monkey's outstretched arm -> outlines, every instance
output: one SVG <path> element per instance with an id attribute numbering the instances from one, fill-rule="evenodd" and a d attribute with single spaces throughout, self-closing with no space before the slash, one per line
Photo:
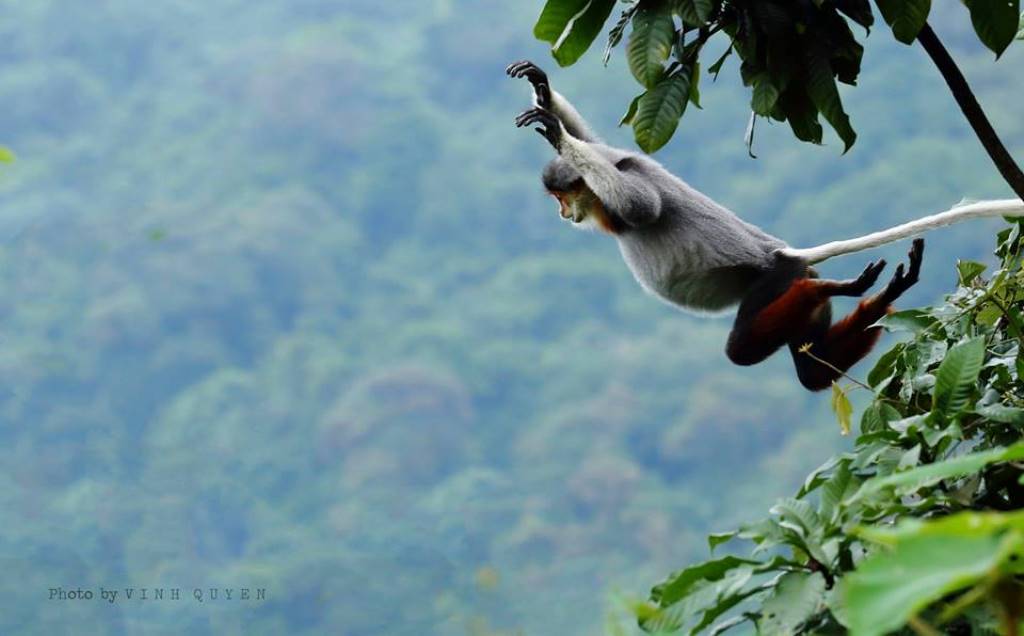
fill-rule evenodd
<path id="1" fill-rule="evenodd" d="M 590 142 L 596 142 L 600 141 L 589 125 L 570 102 L 563 96 L 551 88 L 548 78 L 545 72 L 532 62 L 524 60 L 515 62 L 507 67 L 506 72 L 512 78 L 526 78 L 534 88 L 534 99 L 535 105 L 556 115 L 570 135 L 583 141 Z"/>
<path id="2" fill-rule="evenodd" d="M 568 133 L 573 137 L 584 142 L 600 142 L 599 138 L 593 133 L 588 124 L 569 101 L 559 93 L 552 89 L 551 96 L 550 109 L 560 120 Z"/>
<path id="3" fill-rule="evenodd" d="M 572 136 L 552 112 L 537 107 L 524 112 L 515 120 L 518 127 L 540 124 L 536 130 L 546 138 L 566 162 L 579 172 L 586 184 L 600 200 L 607 212 L 619 218 L 629 226 L 640 227 L 655 221 L 661 214 L 661 198 L 658 192 L 643 175 L 634 172 L 634 162 L 620 162 L 625 169 L 621 169 L 604 156 L 590 143 Z"/>

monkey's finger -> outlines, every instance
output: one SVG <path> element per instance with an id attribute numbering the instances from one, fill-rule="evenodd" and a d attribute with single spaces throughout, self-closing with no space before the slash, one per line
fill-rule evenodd
<path id="1" fill-rule="evenodd" d="M 521 127 L 533 123 L 540 123 L 546 126 L 554 127 L 558 125 L 558 120 L 550 113 L 540 108 L 535 108 L 520 115 L 516 120 L 517 126 Z"/>
<path id="2" fill-rule="evenodd" d="M 539 111 L 533 110 L 535 111 L 527 111 L 516 118 L 515 122 L 517 127 L 521 127 L 538 121 L 542 115 Z"/>
<path id="3" fill-rule="evenodd" d="M 522 77 L 529 74 L 531 70 L 536 68 L 532 62 L 525 60 L 518 62 L 509 67 L 509 74 L 513 77 Z"/>
<path id="4" fill-rule="evenodd" d="M 542 85 L 546 85 L 548 81 L 546 73 L 531 62 L 525 62 L 521 65 L 516 67 L 513 71 L 512 76 L 518 78 L 525 78 L 536 88 Z"/>
<path id="5" fill-rule="evenodd" d="M 886 263 L 885 259 L 881 259 L 876 262 L 871 262 L 867 265 L 865 269 L 865 273 L 878 273 L 885 267 Z"/>
<path id="6" fill-rule="evenodd" d="M 856 281 L 858 284 L 862 285 L 865 290 L 874 284 L 883 269 L 886 265 L 886 261 L 883 259 L 876 262 L 872 262 L 867 265 L 865 269 Z"/>
<path id="7" fill-rule="evenodd" d="M 522 112 L 516 116 L 515 120 L 518 124 L 523 121 L 532 116 L 536 116 L 539 112 L 539 108 L 532 108 Z"/>
<path id="8" fill-rule="evenodd" d="M 540 115 L 534 115 L 517 122 L 516 126 L 520 128 L 531 125 L 537 123 L 546 124 Z"/>
<path id="9" fill-rule="evenodd" d="M 912 256 L 908 270 L 903 282 L 904 288 L 908 288 L 917 282 L 918 282 L 920 270 L 921 261 L 919 256 L 916 258 Z"/>
<path id="10" fill-rule="evenodd" d="M 900 263 L 902 264 L 898 265 L 893 277 L 893 283 L 898 283 L 903 281 L 904 277 L 904 270 L 905 272 L 904 264 Z"/>
<path id="11" fill-rule="evenodd" d="M 515 72 L 523 65 L 529 63 L 525 60 L 519 60 L 508 65 L 506 69 L 506 73 L 511 76 L 514 76 Z"/>
<path id="12" fill-rule="evenodd" d="M 919 238 L 914 240 L 911 249 L 908 254 L 910 263 L 910 274 L 914 279 L 916 281 L 923 258 L 924 240 Z"/>
<path id="13" fill-rule="evenodd" d="M 858 293 L 864 293 L 875 284 L 882 270 L 885 266 L 885 261 L 870 264 L 855 283 Z"/>
<path id="14" fill-rule="evenodd" d="M 522 117 L 532 114 L 536 114 L 546 112 L 542 108 L 535 106 L 522 112 L 519 116 Z"/>

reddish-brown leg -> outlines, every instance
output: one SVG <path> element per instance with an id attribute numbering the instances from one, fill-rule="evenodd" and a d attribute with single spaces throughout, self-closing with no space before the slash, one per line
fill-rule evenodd
<path id="1" fill-rule="evenodd" d="M 801 383 L 810 390 L 824 389 L 870 351 L 880 336 L 880 328 L 871 326 L 890 311 L 891 303 L 917 281 L 923 252 L 923 240 L 916 239 L 909 253 L 910 264 L 905 274 L 904 265 L 900 265 L 884 290 L 860 303 L 856 309 L 837 323 L 831 324 L 831 296 L 860 296 L 876 281 L 885 261 L 869 264 L 857 279 L 845 281 L 818 280 L 802 262 L 779 259 L 779 264 L 754 285 L 740 306 L 727 346 L 727 355 L 735 364 L 750 365 L 762 361 L 786 343 L 790 347 Z M 813 358 L 799 350 L 809 344 Z"/>
<path id="2" fill-rule="evenodd" d="M 905 275 L 902 263 L 885 289 L 860 303 L 848 316 L 830 326 L 828 317 L 818 319 L 807 331 L 790 341 L 789 345 L 800 381 L 809 390 L 821 390 L 827 388 L 845 372 L 869 353 L 881 335 L 881 328 L 871 326 L 892 310 L 891 303 L 917 281 L 923 252 L 923 240 L 916 239 L 910 251 L 910 267 Z M 810 344 L 809 355 L 800 349 Z"/>
<path id="3" fill-rule="evenodd" d="M 830 297 L 840 295 L 859 296 L 874 283 L 884 265 L 884 261 L 869 264 L 858 279 L 844 281 L 822 280 L 813 277 L 814 273 L 803 261 L 780 258 L 775 267 L 754 284 L 740 305 L 725 351 L 731 361 L 740 365 L 751 365 L 761 362 L 781 347 L 808 332 L 825 317 L 826 325 L 830 315 L 828 303 Z"/>
<path id="4" fill-rule="evenodd" d="M 827 388 L 844 372 L 869 353 L 881 335 L 881 328 L 870 326 L 887 313 L 891 308 L 876 296 L 860 303 L 856 309 L 843 319 L 830 326 L 827 320 L 804 333 L 805 338 L 797 337 L 789 343 L 799 380 L 808 389 L 814 391 Z M 814 357 L 800 350 L 804 345 L 810 345 L 809 351 Z"/>

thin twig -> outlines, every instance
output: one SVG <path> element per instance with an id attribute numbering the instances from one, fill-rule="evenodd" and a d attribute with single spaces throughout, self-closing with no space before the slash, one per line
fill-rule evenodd
<path id="1" fill-rule="evenodd" d="M 866 384 L 852 377 L 837 367 L 825 360 L 810 352 L 812 345 L 811 343 L 806 343 L 799 348 L 799 352 L 807 355 L 812 359 L 828 367 L 843 377 L 862 388 L 874 393 L 873 389 Z"/>

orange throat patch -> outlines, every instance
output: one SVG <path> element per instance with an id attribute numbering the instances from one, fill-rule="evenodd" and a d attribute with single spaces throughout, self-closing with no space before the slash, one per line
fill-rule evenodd
<path id="1" fill-rule="evenodd" d="M 612 235 L 620 233 L 620 228 L 613 218 L 608 214 L 599 198 L 585 185 L 576 190 L 569 192 L 550 192 L 559 202 L 559 213 L 561 217 L 574 223 L 597 228 Z"/>

